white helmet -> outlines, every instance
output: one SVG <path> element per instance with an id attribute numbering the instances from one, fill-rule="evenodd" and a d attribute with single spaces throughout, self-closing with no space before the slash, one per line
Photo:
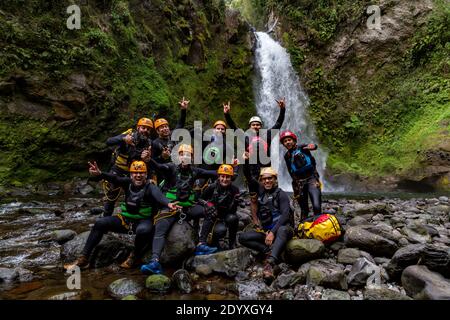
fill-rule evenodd
<path id="1" fill-rule="evenodd" d="M 260 117 L 258 116 L 254 116 L 250 118 L 249 123 L 250 124 L 253 122 L 259 122 L 262 126 L 262 121 Z"/>

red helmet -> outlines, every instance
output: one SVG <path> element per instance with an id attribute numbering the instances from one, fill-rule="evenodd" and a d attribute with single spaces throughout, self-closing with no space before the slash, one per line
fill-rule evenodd
<path id="1" fill-rule="evenodd" d="M 286 137 L 290 137 L 291 138 L 297 142 L 297 137 L 292 131 L 286 130 L 284 131 L 280 134 L 280 143 L 283 143 L 283 141 Z"/>

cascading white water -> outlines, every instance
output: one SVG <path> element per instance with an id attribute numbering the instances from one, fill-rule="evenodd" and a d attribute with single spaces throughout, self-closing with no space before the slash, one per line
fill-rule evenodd
<path id="1" fill-rule="evenodd" d="M 288 52 L 277 42 L 270 37 L 267 33 L 261 32 L 256 32 L 256 50 L 255 54 L 256 76 L 254 83 L 254 88 L 257 112 L 263 120 L 266 128 L 270 128 L 275 122 L 279 112 L 279 107 L 275 100 L 278 100 L 284 97 L 286 100 L 286 116 L 281 130 L 288 129 L 296 133 L 299 137 L 299 143 L 318 143 L 319 149 L 312 152 L 317 162 L 317 168 L 322 179 L 326 164 L 327 154 L 320 145 L 316 136 L 314 127 L 309 118 L 307 112 L 307 108 L 309 104 L 309 99 L 300 84 L 299 79 L 292 66 Z M 272 166 L 279 171 L 279 184 L 281 188 L 287 191 L 292 191 L 291 179 L 287 171 L 283 156 L 286 150 L 278 141 L 278 135 L 272 139 L 271 156 Z M 325 183 L 325 191 L 330 191 L 329 186 Z"/>

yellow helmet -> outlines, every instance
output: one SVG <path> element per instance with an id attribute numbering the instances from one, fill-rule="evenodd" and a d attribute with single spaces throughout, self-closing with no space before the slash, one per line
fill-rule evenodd
<path id="1" fill-rule="evenodd" d="M 153 124 L 152 120 L 151 120 L 148 118 L 143 118 L 139 119 L 139 120 L 137 124 L 137 127 L 142 126 L 146 126 L 152 128 L 153 128 Z"/>
<path id="2" fill-rule="evenodd" d="M 261 169 L 260 174 L 260 178 L 264 177 L 262 176 L 266 176 L 268 175 L 272 176 L 276 178 L 277 176 L 277 172 L 271 167 L 265 167 Z"/>
<path id="3" fill-rule="evenodd" d="M 145 163 L 146 162 L 140 161 L 133 161 L 130 166 L 129 172 L 141 172 L 146 173 L 147 171 L 147 167 Z"/>
<path id="4" fill-rule="evenodd" d="M 214 123 L 213 128 L 214 128 L 218 125 L 223 125 L 226 129 L 227 127 L 227 126 L 225 122 L 221 120 L 219 120 Z"/>
<path id="5" fill-rule="evenodd" d="M 233 176 L 234 174 L 233 166 L 227 164 L 223 164 L 218 168 L 217 173 L 220 175 L 226 175 Z"/>
<path id="6" fill-rule="evenodd" d="M 182 146 L 181 144 L 178 150 L 178 153 L 185 152 L 190 152 L 188 153 L 193 154 L 193 149 L 191 145 L 186 144 L 182 144 Z"/>
<path id="7" fill-rule="evenodd" d="M 156 129 L 162 125 L 167 124 L 167 125 L 169 124 L 167 120 L 162 118 L 158 118 L 160 119 L 155 120 L 154 127 Z"/>

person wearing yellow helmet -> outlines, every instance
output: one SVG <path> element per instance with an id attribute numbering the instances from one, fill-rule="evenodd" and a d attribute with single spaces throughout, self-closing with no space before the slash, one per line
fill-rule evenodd
<path id="1" fill-rule="evenodd" d="M 204 219 L 195 253 L 196 255 L 211 254 L 218 250 L 218 247 L 224 248 L 225 247 L 218 242 L 225 237 L 228 229 L 229 236 L 228 239 L 228 249 L 233 249 L 235 246 L 239 220 L 236 214 L 238 203 L 238 197 L 240 193 L 239 188 L 231 183 L 234 175 L 234 168 L 230 165 L 222 164 L 217 171 L 218 175 L 218 179 L 207 187 L 201 194 L 199 203 L 203 206 L 204 214 Z M 208 246 L 207 239 L 212 230 L 212 235 L 211 246 Z"/>
<path id="2" fill-rule="evenodd" d="M 151 147 L 152 143 L 150 136 L 151 131 L 153 128 L 153 122 L 148 118 L 143 117 L 139 119 L 135 130 L 130 129 L 116 136 L 108 138 L 106 142 L 107 146 L 115 147 L 112 166 L 109 172 L 118 176 L 124 177 L 128 176 L 130 163 L 135 160 L 143 160 Z M 117 198 L 120 196 L 120 188 L 109 182 L 105 182 L 104 186 L 105 192 L 103 215 L 108 216 L 112 215 Z"/>
<path id="3" fill-rule="evenodd" d="M 165 118 L 160 118 L 155 120 L 154 126 L 158 137 L 153 141 L 152 148 L 152 158 L 156 161 L 160 163 L 166 163 L 171 162 L 171 157 L 170 159 L 171 152 L 176 143 L 171 140 L 171 130 L 169 126 L 169 122 Z M 187 111 L 188 106 L 190 101 L 183 97 L 181 101 L 179 101 L 181 112 L 180 118 L 175 128 L 175 129 L 179 129 L 184 128 L 186 119 Z"/>
<path id="4" fill-rule="evenodd" d="M 270 167 L 272 162 L 263 163 L 260 157 L 260 149 L 270 160 L 270 150 L 272 138 L 272 130 L 280 129 L 284 121 L 286 108 L 285 98 L 276 101 L 280 109 L 279 115 L 275 123 L 271 128 L 267 130 L 267 134 L 266 139 L 260 136 L 260 130 L 263 125 L 263 123 L 260 117 L 256 116 L 251 117 L 249 121 L 249 126 L 252 134 L 246 134 L 245 139 L 245 152 L 249 159 L 251 158 L 256 160 L 255 163 L 250 164 L 249 169 L 245 177 L 249 188 L 251 203 L 251 211 L 252 215 L 256 215 L 257 201 L 257 190 L 250 187 L 251 185 L 248 181 L 253 179 L 257 180 L 262 167 Z M 230 110 L 231 112 L 231 106 L 229 101 L 228 104 L 224 104 L 223 107 L 224 115 L 227 123 L 231 129 L 238 130 L 237 126 L 231 117 Z"/>
<path id="5" fill-rule="evenodd" d="M 202 169 L 192 164 L 193 150 L 191 146 L 186 144 L 181 144 L 178 149 L 178 165 L 172 162 L 168 163 L 159 163 L 153 159 L 149 159 L 149 165 L 164 177 L 164 182 L 161 187 L 162 191 L 168 199 L 182 207 L 182 212 L 162 212 L 155 217 L 155 233 L 152 245 L 152 255 L 149 262 L 141 267 L 141 271 L 146 274 L 157 273 L 161 273 L 162 269 L 159 260 L 166 241 L 166 237 L 175 221 L 179 220 L 183 216 L 189 219 L 199 219 L 204 211 L 198 208 L 194 209 L 196 200 L 195 193 L 193 189 L 195 180 L 199 178 L 211 178 L 215 179 L 218 176 L 216 171 Z"/>
<path id="6" fill-rule="evenodd" d="M 258 227 L 255 231 L 250 231 L 239 234 L 239 243 L 266 255 L 264 270 L 264 279 L 268 282 L 273 281 L 273 265 L 279 262 L 281 254 L 289 240 L 293 237 L 294 223 L 293 211 L 290 205 L 290 201 L 288 196 L 283 190 L 278 187 L 277 180 L 277 172 L 270 167 L 265 167 L 261 169 L 258 180 L 251 178 L 249 182 L 252 186 L 253 190 L 257 189 L 257 206 L 256 215 L 252 216 L 254 224 Z M 244 168 L 245 173 L 251 177 L 249 174 L 249 165 L 245 163 Z"/>
<path id="7" fill-rule="evenodd" d="M 147 244 L 152 235 L 153 223 L 152 219 L 160 209 L 165 208 L 172 210 L 176 210 L 178 206 L 170 202 L 156 186 L 146 181 L 147 173 L 147 169 L 146 164 L 142 161 L 133 161 L 129 169 L 129 177 L 120 177 L 114 174 L 101 172 L 95 160 L 93 163 L 89 162 L 89 173 L 94 176 L 94 180 L 104 179 L 110 181 L 124 190 L 125 194 L 125 200 L 121 205 L 121 213 L 116 215 L 103 217 L 96 221 L 89 235 L 80 257 L 74 262 L 64 265 L 65 269 L 69 269 L 76 265 L 83 269 L 89 267 L 89 260 L 92 252 L 101 240 L 104 234 L 110 231 L 120 233 L 136 234 L 134 248 L 127 260 L 122 263 L 120 267 L 127 268 L 132 268 L 142 257 Z"/>

